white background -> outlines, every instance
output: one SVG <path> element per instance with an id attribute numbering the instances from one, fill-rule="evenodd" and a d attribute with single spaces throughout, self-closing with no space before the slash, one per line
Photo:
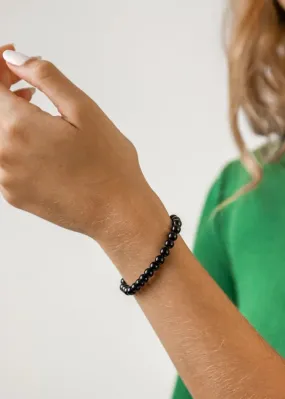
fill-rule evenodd
<path id="1" fill-rule="evenodd" d="M 184 220 L 184 238 L 191 247 L 198 217 L 207 189 L 223 165 L 237 154 L 230 135 L 227 119 L 227 71 L 221 43 L 221 22 L 224 0 L 82 0 L 14 1 L 0 0 L 1 12 L 0 36 L 2 44 L 14 41 L 18 50 L 31 55 L 41 55 L 57 64 L 71 79 L 91 96 L 126 135 L 131 138 L 138 148 L 143 169 L 150 183 L 163 200 L 170 212 L 178 213 Z M 120 275 L 96 243 L 85 237 L 69 232 L 10 207 L 0 200 L 0 399 L 107 399 L 133 397 L 138 399 L 169 398 L 175 375 L 174 367 L 135 301 L 122 295 L 118 288 Z M 52 113 L 56 110 L 39 92 L 33 101 Z"/>

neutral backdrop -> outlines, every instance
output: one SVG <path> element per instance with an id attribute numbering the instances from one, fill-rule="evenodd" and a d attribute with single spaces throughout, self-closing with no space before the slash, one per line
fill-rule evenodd
<path id="1" fill-rule="evenodd" d="M 178 213 L 184 221 L 183 236 L 191 248 L 199 214 L 207 189 L 226 162 L 238 155 L 231 138 L 227 118 L 227 71 L 221 43 L 223 0 L 79 0 L 43 0 L 8 1 L 0 0 L 1 16 L 0 33 L 1 43 L 14 42 L 19 50 L 30 55 L 40 55 L 58 65 L 71 79 L 91 96 L 117 125 L 137 145 L 143 169 L 151 185 L 160 196 L 170 212 Z M 130 397 L 169 399 L 175 376 L 175 369 L 134 299 L 123 296 L 118 289 L 120 277 L 115 268 L 95 242 L 81 235 L 61 229 L 49 223 L 10 207 L 0 199 L 0 399 L 113 399 Z M 33 101 L 55 115 L 55 109 L 42 93 L 37 93 Z M 245 135 L 251 146 L 257 144 L 245 127 Z"/>

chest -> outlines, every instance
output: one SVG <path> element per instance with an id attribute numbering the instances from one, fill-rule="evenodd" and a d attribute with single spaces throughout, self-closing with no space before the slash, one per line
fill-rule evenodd
<path id="1" fill-rule="evenodd" d="M 233 204 L 225 225 L 224 236 L 229 256 L 231 260 L 235 276 L 240 280 L 259 277 L 258 281 L 268 281 L 269 277 L 279 277 L 285 284 L 285 169 L 275 171 L 267 170 L 262 182 L 255 190 L 241 197 Z"/>
<path id="2" fill-rule="evenodd" d="M 278 176 L 274 175 L 271 180 L 267 178 L 264 184 L 252 193 L 237 201 L 233 208 L 225 230 L 225 238 L 237 292 L 237 305 L 242 313 L 249 321 L 272 346 L 285 356 L 285 169 L 283 174 Z"/>

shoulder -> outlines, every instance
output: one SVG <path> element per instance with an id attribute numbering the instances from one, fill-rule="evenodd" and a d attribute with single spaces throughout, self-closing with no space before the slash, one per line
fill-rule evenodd
<path id="1" fill-rule="evenodd" d="M 224 199 L 232 195 L 245 185 L 251 181 L 251 177 L 249 173 L 239 158 L 237 158 L 228 162 L 222 167 L 221 167 L 219 172 L 215 179 L 212 187 L 215 187 L 215 191 L 219 191 L 220 198 Z M 265 145 L 259 147 L 255 150 L 252 153 L 258 165 L 259 165 L 263 168 L 268 162 L 267 161 L 280 147 L 280 142 L 277 140 L 266 143 Z"/>
<path id="2" fill-rule="evenodd" d="M 220 169 L 213 182 L 209 192 L 210 197 L 215 197 L 215 202 L 221 203 L 230 198 L 249 183 L 253 179 L 239 158 L 237 158 L 228 162 L 223 166 Z M 266 144 L 259 147 L 255 150 L 252 153 L 258 165 L 269 172 L 272 169 L 266 169 L 265 166 L 269 163 L 271 158 L 280 148 L 280 140 L 276 139 L 267 142 Z M 262 179 L 265 186 L 268 181 L 265 177 L 269 175 L 265 173 Z"/>

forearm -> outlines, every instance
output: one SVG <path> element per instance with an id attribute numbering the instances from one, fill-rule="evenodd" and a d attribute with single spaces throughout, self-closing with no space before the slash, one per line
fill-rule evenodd
<path id="1" fill-rule="evenodd" d="M 157 274 L 135 297 L 160 339 L 189 390 L 196 399 L 224 398 L 259 398 L 282 399 L 285 394 L 284 382 L 285 368 L 281 358 L 257 333 L 242 316 L 221 290 L 196 260 L 181 238 L 179 238 L 170 256 Z M 153 193 L 147 193 L 143 199 L 141 196 L 125 199 L 118 215 L 107 233 L 112 239 L 99 242 L 128 283 L 133 282 L 146 268 L 158 252 L 169 228 L 169 217 L 164 207 Z"/>

